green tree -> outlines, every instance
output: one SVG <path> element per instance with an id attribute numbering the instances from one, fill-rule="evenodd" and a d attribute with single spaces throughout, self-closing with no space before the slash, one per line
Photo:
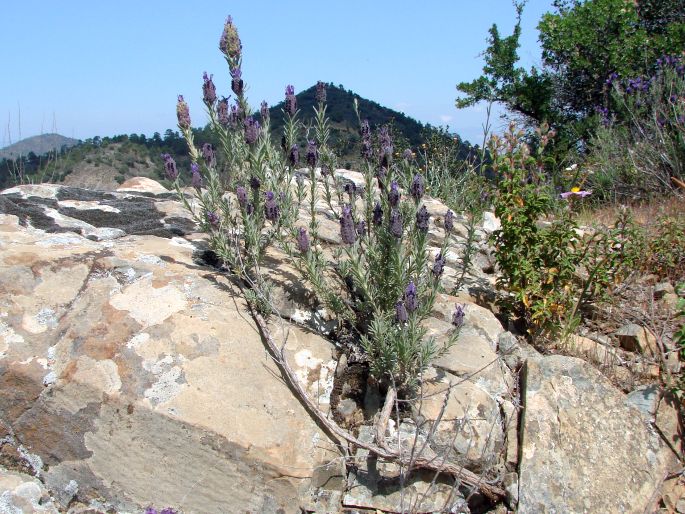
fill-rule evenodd
<path id="1" fill-rule="evenodd" d="M 606 93 L 605 81 L 611 72 L 626 77 L 648 73 L 657 57 L 666 53 L 680 53 L 685 46 L 685 8 L 681 0 L 555 0 L 555 12 L 544 14 L 538 26 L 542 52 L 543 69 L 533 68 L 529 71 L 517 66 L 520 32 L 520 19 L 524 3 L 515 3 L 517 18 L 512 35 L 502 37 L 496 25 L 492 26 L 484 54 L 485 62 L 482 75 L 473 81 L 459 83 L 456 88 L 465 95 L 456 102 L 458 108 L 466 107 L 481 101 L 502 102 L 511 112 L 521 115 L 531 124 L 550 123 L 568 141 L 586 140 L 593 126 L 594 107 L 602 104 Z"/>

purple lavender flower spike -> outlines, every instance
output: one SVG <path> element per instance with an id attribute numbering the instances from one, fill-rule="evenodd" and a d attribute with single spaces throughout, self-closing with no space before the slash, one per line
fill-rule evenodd
<path id="1" fill-rule="evenodd" d="M 207 166 L 208 167 L 214 167 L 216 163 L 216 158 L 213 147 L 210 143 L 204 143 L 201 149 L 201 152 Z"/>
<path id="2" fill-rule="evenodd" d="M 231 108 L 229 118 L 229 124 L 232 128 L 236 127 L 241 116 L 241 114 L 240 116 L 241 111 L 237 105 L 231 105 Z"/>
<path id="3" fill-rule="evenodd" d="M 219 124 L 226 128 L 229 124 L 229 113 L 228 100 L 225 96 L 217 103 L 217 115 Z"/>
<path id="4" fill-rule="evenodd" d="M 239 205 L 244 208 L 247 204 L 248 200 L 248 196 L 247 191 L 244 186 L 239 185 L 241 186 L 237 186 L 236 190 L 236 194 L 238 201 Z"/>
<path id="5" fill-rule="evenodd" d="M 351 207 L 349 205 L 345 205 L 342 211 L 342 215 L 340 219 L 340 230 L 342 242 L 346 244 L 354 244 L 356 240 L 357 236 L 354 221 L 352 215 Z"/>
<path id="6" fill-rule="evenodd" d="M 377 226 L 381 224 L 383 216 L 383 213 L 382 208 L 380 202 L 377 201 L 374 207 L 373 212 L 373 224 Z"/>
<path id="7" fill-rule="evenodd" d="M 152 507 L 148 507 L 147 509 L 146 507 L 144 514 L 158 514 L 158 511 Z"/>
<path id="8" fill-rule="evenodd" d="M 177 514 L 175 510 L 171 508 L 165 508 L 159 513 L 162 514 Z"/>
<path id="9" fill-rule="evenodd" d="M 178 177 L 178 173 L 175 161 L 169 154 L 162 154 L 161 156 L 164 161 L 164 165 L 165 171 L 167 177 L 170 181 L 174 181 Z"/>
<path id="10" fill-rule="evenodd" d="M 344 191 L 349 195 L 350 199 L 350 201 L 353 201 L 356 196 L 357 190 L 356 184 L 353 182 L 347 182 L 344 186 Z"/>
<path id="11" fill-rule="evenodd" d="M 258 191 L 261 186 L 261 182 L 259 178 L 255 176 L 251 176 L 250 181 L 250 186 L 252 190 L 257 191 Z"/>
<path id="12" fill-rule="evenodd" d="M 276 222 L 278 220 L 280 213 L 280 209 L 276 201 L 274 193 L 271 191 L 267 191 L 265 195 L 266 196 L 265 209 L 265 215 L 266 219 L 272 222 Z"/>
<path id="13" fill-rule="evenodd" d="M 307 163 L 311 168 L 315 168 L 317 164 L 319 156 L 319 152 L 315 141 L 309 139 L 308 143 L 306 155 L 306 159 Z"/>
<path id="14" fill-rule="evenodd" d="M 397 238 L 401 238 L 403 233 L 403 223 L 401 215 L 397 209 L 392 209 L 390 215 L 390 232 L 393 236 Z"/>
<path id="15" fill-rule="evenodd" d="M 252 202 L 248 202 L 245 208 L 247 215 L 252 215 L 254 212 L 254 205 Z"/>
<path id="16" fill-rule="evenodd" d="M 393 146 L 391 136 L 389 130 L 387 126 L 382 126 L 379 132 L 379 141 L 380 145 L 381 161 L 380 163 L 382 167 L 387 168 L 389 167 L 389 163 L 392 156 L 393 150 Z"/>
<path id="17" fill-rule="evenodd" d="M 368 120 L 366 119 L 361 122 L 360 133 L 361 131 L 361 153 L 362 157 L 366 160 L 370 160 L 372 158 L 373 154 L 371 139 L 371 132 Z"/>
<path id="18" fill-rule="evenodd" d="M 405 149 L 402 155 L 403 159 L 408 162 L 413 160 L 414 159 L 414 155 L 410 148 L 406 148 L 408 149 Z"/>
<path id="19" fill-rule="evenodd" d="M 209 76 L 205 71 L 203 74 L 203 99 L 206 105 L 211 108 L 214 104 L 217 98 L 216 93 L 216 88 L 213 82 L 213 75 Z"/>
<path id="20" fill-rule="evenodd" d="M 391 184 L 390 189 L 388 193 L 388 201 L 391 207 L 395 208 L 399 204 L 400 196 L 399 187 L 397 181 L 392 181 Z"/>
<path id="21" fill-rule="evenodd" d="M 299 149 L 297 145 L 298 144 L 293 144 L 290 149 L 288 156 L 289 161 L 291 166 L 294 167 L 298 165 L 299 163 Z"/>
<path id="22" fill-rule="evenodd" d="M 260 133 L 260 127 L 259 122 L 251 117 L 247 117 L 244 123 L 244 128 L 245 140 L 250 146 L 254 145 L 257 141 L 259 137 Z"/>
<path id="23" fill-rule="evenodd" d="M 179 127 L 186 130 L 190 128 L 191 123 L 188 105 L 184 100 L 183 95 L 179 95 L 177 105 L 177 118 Z"/>
<path id="24" fill-rule="evenodd" d="M 432 270 L 433 275 L 438 278 L 443 274 L 444 268 L 446 262 L 445 258 L 440 251 L 436 256 Z"/>
<path id="25" fill-rule="evenodd" d="M 242 75 L 241 69 L 238 67 L 234 67 L 230 72 L 232 77 L 231 86 L 232 90 L 235 94 L 239 96 L 243 94 L 244 88 L 244 83 L 241 77 Z"/>
<path id="26" fill-rule="evenodd" d="M 416 215 L 416 221 L 418 229 L 423 232 L 427 232 L 429 227 L 429 214 L 424 204 L 418 211 Z"/>
<path id="27" fill-rule="evenodd" d="M 301 253 L 305 254 L 309 251 L 310 245 L 309 237 L 306 228 L 300 228 L 298 234 L 297 238 L 297 242 L 298 248 Z"/>
<path id="28" fill-rule="evenodd" d="M 320 81 L 318 81 L 316 85 L 316 100 L 318 104 L 324 104 L 326 101 L 326 88 L 324 83 Z"/>
<path id="29" fill-rule="evenodd" d="M 464 307 L 460 304 L 455 304 L 455 310 L 452 315 L 452 319 L 451 322 L 453 326 L 459 328 L 464 325 L 465 313 Z"/>
<path id="30" fill-rule="evenodd" d="M 444 216 L 444 227 L 447 233 L 451 233 L 454 227 L 454 215 L 452 211 L 448 210 Z"/>
<path id="31" fill-rule="evenodd" d="M 417 289 L 413 281 L 410 281 L 404 293 L 404 303 L 408 312 L 410 313 L 415 311 L 418 307 L 418 302 Z"/>
<path id="32" fill-rule="evenodd" d="M 218 227 L 220 221 L 219 217 L 216 213 L 212 211 L 208 211 L 207 214 L 207 220 L 212 227 Z"/>
<path id="33" fill-rule="evenodd" d="M 355 229 L 356 229 L 357 234 L 359 237 L 363 237 L 365 235 L 366 231 L 366 223 L 364 220 L 360 220 L 356 225 Z"/>
<path id="34" fill-rule="evenodd" d="M 291 85 L 287 85 L 285 92 L 285 104 L 284 108 L 285 112 L 291 116 L 295 115 L 297 111 L 297 100 L 295 94 L 294 87 Z"/>
<path id="35" fill-rule="evenodd" d="M 403 301 L 397 301 L 395 309 L 395 319 L 397 323 L 403 324 L 407 322 L 408 318 L 408 314 L 407 309 Z"/>
<path id="36" fill-rule="evenodd" d="M 224 27 L 219 46 L 222 53 L 228 58 L 235 59 L 240 56 L 242 45 L 237 30 L 232 22 L 232 17 L 228 16 Z"/>
<path id="37" fill-rule="evenodd" d="M 378 167 L 376 170 L 376 177 L 378 181 L 378 185 L 381 190 L 385 192 L 385 179 L 387 175 L 388 172 L 387 168 L 382 167 Z"/>
<path id="38" fill-rule="evenodd" d="M 262 121 L 262 124 L 266 124 L 269 121 L 270 117 L 270 113 L 268 105 L 266 101 L 262 101 L 261 104 L 260 109 L 260 113 Z"/>
<path id="39" fill-rule="evenodd" d="M 425 189 L 423 177 L 419 174 L 416 174 L 414 177 L 410 187 L 410 193 L 416 202 L 420 201 L 423 196 L 425 192 Z"/>
<path id="40" fill-rule="evenodd" d="M 203 180 L 202 182 L 202 177 L 199 172 L 199 167 L 196 163 L 192 163 L 191 166 L 192 182 L 191 182 L 193 187 L 199 190 L 202 186 Z"/>

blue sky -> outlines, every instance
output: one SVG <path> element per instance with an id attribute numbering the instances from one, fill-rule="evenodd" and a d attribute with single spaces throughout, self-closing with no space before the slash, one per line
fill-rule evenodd
<path id="1" fill-rule="evenodd" d="M 478 143 L 485 115 L 482 107 L 458 111 L 454 106 L 457 82 L 474 79 L 480 74 L 488 27 L 497 22 L 502 33 L 510 33 L 516 15 L 510 0 L 428 0 L 421 2 L 397 0 L 371 0 L 274 2 L 265 0 L 176 2 L 120 0 L 116 2 L 9 0 L 3 4 L 0 34 L 0 62 L 3 68 L 0 83 L 0 147 L 24 137 L 55 131 L 78 139 L 125 133 L 151 133 L 175 127 L 175 103 L 177 94 L 183 94 L 190 104 L 193 126 L 206 122 L 201 99 L 202 72 L 213 73 L 219 94 L 230 94 L 229 72 L 217 46 L 225 18 L 231 13 L 240 33 L 244 50 L 243 73 L 252 107 L 257 108 L 263 99 L 271 105 L 281 101 L 287 83 L 300 92 L 319 80 L 340 84 L 371 100 L 406 113 L 424 123 L 447 126 L 465 138 Z M 542 14 L 551 9 L 551 0 L 529 0 L 524 12 L 521 57 L 523 65 L 539 65 L 540 57 L 536 26 Z"/>

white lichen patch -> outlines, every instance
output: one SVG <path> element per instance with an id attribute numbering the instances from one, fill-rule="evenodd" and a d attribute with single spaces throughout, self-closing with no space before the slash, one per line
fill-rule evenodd
<path id="1" fill-rule="evenodd" d="M 66 234 L 60 234 L 37 241 L 35 245 L 47 247 L 52 246 L 66 246 L 79 245 L 83 246 L 87 240 L 81 237 L 74 234 L 64 235 Z"/>
<path id="2" fill-rule="evenodd" d="M 73 208 L 79 210 L 101 210 L 106 212 L 119 213 L 122 211 L 112 206 L 100 204 L 99 202 L 95 201 L 66 200 L 64 200 L 57 202 L 59 206 L 69 208 Z"/>
<path id="3" fill-rule="evenodd" d="M 59 186 L 48 184 L 28 184 L 26 185 L 18 186 L 7 189 L 2 192 L 2 194 L 18 194 L 24 199 L 31 197 L 38 197 L 48 199 L 56 199 L 57 190 Z"/>
<path id="4" fill-rule="evenodd" d="M 303 349 L 294 354 L 294 359 L 297 366 L 296 375 L 299 380 L 317 400 L 318 404 L 329 404 L 334 382 L 336 363 L 335 359 L 325 363 L 320 359 L 313 356 L 310 350 Z"/>
<path id="5" fill-rule="evenodd" d="M 169 244 L 173 246 L 176 246 L 186 248 L 194 251 L 195 250 L 195 246 L 190 242 L 183 238 L 178 237 L 174 237 L 169 240 Z"/>
<path id="6" fill-rule="evenodd" d="M 10 345 L 24 343 L 24 338 L 20 335 L 15 332 L 13 328 L 8 325 L 3 321 L 0 320 L 0 359 L 5 358 L 7 352 L 10 346 Z"/>
<path id="7" fill-rule="evenodd" d="M 28 332 L 35 334 L 39 334 L 57 326 L 57 319 L 55 311 L 51 308 L 45 307 L 33 316 L 25 314 L 22 320 L 22 328 Z"/>
<path id="8" fill-rule="evenodd" d="M 69 217 L 62 214 L 55 209 L 49 208 L 44 208 L 44 214 L 53 219 L 57 225 L 66 228 L 72 228 L 89 230 L 95 228 L 94 226 L 81 220 Z"/>
<path id="9" fill-rule="evenodd" d="M 146 333 L 139 333 L 130 339 L 126 344 L 127 348 L 135 351 L 140 345 L 147 343 L 150 339 L 150 335 Z"/>
<path id="10" fill-rule="evenodd" d="M 43 462 L 40 456 L 30 453 L 23 445 L 19 445 L 17 449 L 19 453 L 22 458 L 31 468 L 35 476 L 39 477 L 43 468 Z"/>
<path id="11" fill-rule="evenodd" d="M 138 256 L 137 260 L 144 263 L 154 265 L 161 267 L 165 267 L 166 263 L 162 259 L 156 255 L 148 254 L 142 254 Z"/>
<path id="12" fill-rule="evenodd" d="M 151 276 L 144 277 L 111 296 L 109 303 L 116 309 L 128 311 L 130 316 L 144 327 L 160 324 L 175 313 L 184 310 L 188 304 L 184 293 L 172 285 L 168 285 L 160 288 L 154 288 L 151 283 Z"/>
<path id="13" fill-rule="evenodd" d="M 152 386 L 144 391 L 144 397 L 154 406 L 168 402 L 180 394 L 186 385 L 181 366 L 174 365 L 174 357 L 167 355 L 161 359 L 156 361 L 150 360 L 143 361 L 143 368 L 153 374 L 158 379 Z"/>

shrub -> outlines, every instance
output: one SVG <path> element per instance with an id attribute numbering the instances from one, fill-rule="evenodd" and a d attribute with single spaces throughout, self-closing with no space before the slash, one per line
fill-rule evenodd
<path id="1" fill-rule="evenodd" d="M 455 341 L 464 316 L 462 307 L 457 305 L 453 318 L 454 327 L 441 345 L 428 335 L 422 322 L 429 316 L 440 284 L 450 233 L 451 213 L 447 215 L 446 232 L 441 250 L 434 256 L 428 255 L 427 244 L 430 215 L 422 201 L 425 191 L 425 180 L 413 163 L 393 163 L 393 144 L 388 127 L 382 127 L 374 138 L 366 121 L 360 121 L 362 154 L 365 164 L 363 184 L 353 184 L 332 173 L 336 159 L 329 142 L 330 129 L 326 114 L 325 85 L 318 83 L 314 125 L 306 129 L 300 121 L 293 85 L 285 87 L 284 124 L 280 150 L 270 140 L 268 106 L 262 102 L 261 123 L 254 117 L 244 94 L 241 43 L 236 29 L 229 17 L 219 44 L 231 74 L 235 102 L 217 98 L 212 76 L 204 75 L 203 96 L 217 148 L 206 142 L 199 148 L 194 141 L 189 109 L 181 95 L 177 103 L 178 127 L 187 141 L 191 162 L 191 181 L 197 193 L 193 203 L 181 192 L 176 164 L 169 155 L 164 155 L 166 175 L 173 182 L 181 199 L 209 237 L 210 245 L 239 283 L 250 305 L 266 315 L 271 312 L 270 292 L 272 287 L 262 262 L 269 247 L 283 251 L 320 299 L 338 319 L 338 336 L 356 342 L 369 361 L 371 371 L 379 382 L 405 392 L 415 386 L 424 367 Z M 342 244 L 334 250 L 333 260 L 322 248 L 319 209 L 325 204 L 339 223 Z M 309 218 L 304 224 L 298 215 L 302 209 Z M 402 191 L 399 184 L 404 175 L 407 190 Z M 298 171 L 300 160 L 307 164 L 305 169 Z"/>
<path id="2" fill-rule="evenodd" d="M 574 204 L 591 193 L 574 188 L 561 196 L 565 206 L 558 218 L 553 223 L 546 220 L 555 208 L 555 199 L 549 186 L 544 179 L 544 148 L 554 134 L 543 129 L 538 131 L 540 143 L 534 154 L 523 140 L 524 134 L 512 124 L 504 137 L 493 136 L 488 146 L 493 160 L 493 169 L 499 178 L 497 194 L 495 198 L 495 214 L 501 219 L 501 228 L 493 233 L 492 240 L 499 269 L 498 286 L 508 292 L 499 301 L 508 312 L 522 320 L 531 335 L 545 337 L 559 333 L 568 334 L 578 325 L 584 306 L 590 302 L 603 300 L 611 286 L 622 278 L 628 268 L 636 263 L 638 253 L 634 226 L 626 212 L 613 229 L 595 229 L 586 234 L 579 231 L 574 218 Z"/>
<path id="3" fill-rule="evenodd" d="M 621 80 L 616 74 L 612 74 L 606 82 L 610 92 L 606 105 L 597 108 L 602 121 L 591 141 L 590 161 L 594 167 L 593 185 L 595 192 L 601 196 L 614 199 L 633 198 L 670 190 L 677 187 L 672 177 L 682 182 L 685 178 L 685 65 L 682 57 L 672 57 L 664 56 L 657 61 L 654 73 L 648 77 L 640 76 Z"/>

